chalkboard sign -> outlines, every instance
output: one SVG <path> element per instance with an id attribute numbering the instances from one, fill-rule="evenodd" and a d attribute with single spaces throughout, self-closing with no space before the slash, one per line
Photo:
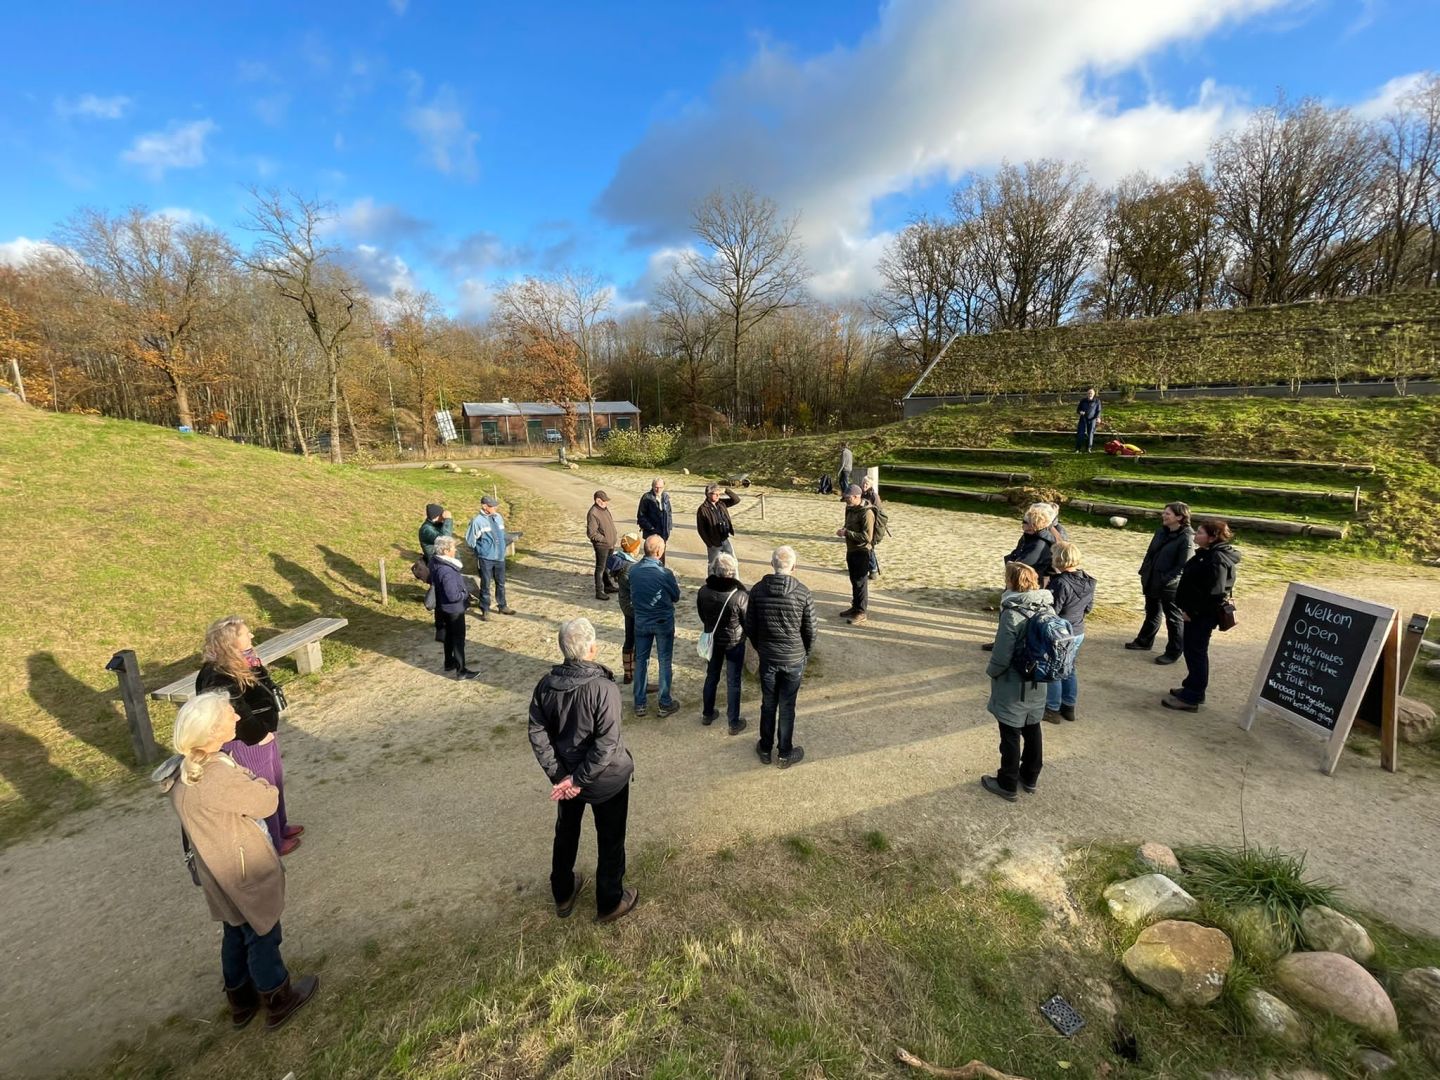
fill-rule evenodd
<path id="1" fill-rule="evenodd" d="M 1395 621 L 1394 609 L 1298 583 L 1290 584 L 1266 649 L 1242 726 L 1248 730 L 1258 710 L 1283 717 L 1303 729 L 1330 740 L 1326 771 L 1332 773 Z"/>

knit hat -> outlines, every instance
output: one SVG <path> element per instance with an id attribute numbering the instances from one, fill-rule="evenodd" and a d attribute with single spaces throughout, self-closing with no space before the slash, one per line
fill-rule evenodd
<path id="1" fill-rule="evenodd" d="M 621 550 L 628 554 L 633 554 L 639 551 L 642 543 L 641 537 L 637 533 L 630 532 L 623 535 L 620 540 L 620 546 Z"/>
<path id="2" fill-rule="evenodd" d="M 426 515 L 427 519 L 433 519 L 442 515 L 444 511 L 440 504 L 431 503 L 426 505 Z"/>
<path id="3" fill-rule="evenodd" d="M 481 504 L 482 506 L 493 507 L 497 507 L 499 503 L 498 499 L 492 495 L 487 495 L 482 497 Z"/>

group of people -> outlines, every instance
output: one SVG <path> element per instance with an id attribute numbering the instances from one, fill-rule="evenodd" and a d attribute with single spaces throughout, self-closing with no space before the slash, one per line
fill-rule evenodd
<path id="1" fill-rule="evenodd" d="M 495 610 L 504 616 L 517 614 L 506 599 L 505 555 L 509 540 L 497 496 L 485 495 L 465 532 L 464 543 L 472 552 L 477 570 L 478 592 L 472 590 L 464 575 L 464 565 L 459 556 L 459 542 L 454 535 L 453 514 L 439 504 L 429 504 L 418 534 L 422 557 L 412 568 L 417 578 L 429 586 L 424 603 L 434 611 L 435 640 L 443 645 L 443 670 L 462 682 L 477 679 L 481 673 L 469 667 L 466 658 L 466 612 L 473 609 L 480 621 L 488 621 L 493 585 Z"/>

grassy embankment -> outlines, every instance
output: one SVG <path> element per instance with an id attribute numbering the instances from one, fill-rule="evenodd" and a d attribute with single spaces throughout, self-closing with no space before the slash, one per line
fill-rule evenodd
<path id="1" fill-rule="evenodd" d="M 1105 430 L 1127 432 L 1151 454 L 1273 459 L 1368 462 L 1378 466 L 1373 476 L 1333 476 L 1301 470 L 1212 466 L 1169 469 L 1121 462 L 1102 454 L 1074 455 L 1067 434 L 1041 438 L 1013 436 L 1012 430 L 1067 427 L 1072 421 L 1073 402 L 1050 405 L 967 405 L 942 408 L 906 421 L 848 435 L 859 466 L 917 459 L 910 447 L 961 447 L 1056 450 L 1052 460 L 938 454 L 930 464 L 1034 473 L 1030 487 L 1068 499 L 1081 496 L 1109 502 L 1154 505 L 1180 497 L 1206 512 L 1354 524 L 1346 541 L 1290 540 L 1249 531 L 1245 541 L 1299 547 L 1321 554 L 1357 554 L 1387 557 L 1440 556 L 1440 520 L 1432 509 L 1440 490 L 1440 399 L 1326 400 L 1215 399 L 1105 405 Z M 700 474 L 715 475 L 747 471 L 759 481 L 784 484 L 796 475 L 810 482 L 822 472 L 836 469 L 840 435 L 717 445 L 691 454 L 681 463 Z M 1324 491 L 1361 487 L 1365 500 L 1357 517 L 1348 506 L 1320 499 L 1284 498 L 1187 489 L 1186 480 Z M 1096 477 L 1173 480 L 1173 491 L 1095 485 Z M 990 513 L 1014 514 L 1006 504 L 916 497 L 916 501 Z M 1005 483 L 955 479 L 952 486 L 976 490 L 1003 490 Z M 1197 437 L 1176 442 L 1144 439 L 1144 431 L 1189 433 Z M 1136 519 L 1130 527 L 1150 531 L 1155 522 Z"/>
<path id="2" fill-rule="evenodd" d="M 295 457 L 139 423 L 37 412 L 6 395 L 0 403 L 0 596 L 0 846 L 137 778 L 115 677 L 104 665 L 121 648 L 135 649 L 149 689 L 197 668 L 204 627 L 217 616 L 236 612 L 251 620 L 260 639 L 319 615 L 346 617 L 351 625 L 323 643 L 327 668 L 362 661 L 430 617 L 417 602 L 408 566 L 426 501 L 438 500 L 466 519 L 493 481 L 488 477 L 415 470 L 375 472 Z M 548 511 L 522 491 L 503 491 L 513 524 L 537 541 Z M 173 708 L 152 702 L 156 739 L 164 743 L 173 719 Z M 393 592 L 389 606 L 379 606 L 377 564 L 386 556 Z M 295 677 L 292 661 L 276 666 L 280 679 Z"/>
<path id="3" fill-rule="evenodd" d="M 1009 1073 L 1042 1080 L 1115 1076 L 1185 1080 L 1226 1068 L 1261 1076 L 1269 1066 L 1311 1066 L 1332 1077 L 1359 1075 L 1353 1054 L 1367 1040 L 1339 1021 L 1308 1014 L 1308 1043 L 1290 1050 L 1247 1032 L 1237 1000 L 1248 987 L 1271 985 L 1270 973 L 1301 898 L 1327 898 L 1327 889 L 1304 884 L 1288 859 L 1181 851 L 1190 872 L 1179 878 L 1203 903 L 1198 919 L 1229 931 L 1238 957 L 1221 1000 L 1208 1008 L 1174 1012 L 1126 978 L 1117 960 L 1138 934 L 1107 917 L 1100 891 L 1111 881 L 1142 871 L 1129 848 L 1096 845 L 1074 852 L 1043 898 L 1017 888 L 998 872 L 963 882 L 943 852 L 897 845 L 875 832 L 750 842 L 710 855 L 653 848 L 632 859 L 630 879 L 644 898 L 635 915 L 615 928 L 597 927 L 581 914 L 565 924 L 533 906 L 491 923 L 450 918 L 397 939 L 371 940 L 345 971 L 326 971 L 322 994 L 279 1036 L 233 1032 L 218 1018 L 175 1018 L 91 1074 L 117 1080 L 224 1076 L 236 1080 L 286 1075 L 434 1080 L 462 1077 L 864 1077 L 905 1075 L 894 1056 L 900 1046 L 934 1064 L 959 1065 L 976 1057 Z M 1440 960 L 1440 944 L 1367 919 L 1379 949 L 1376 965 L 1381 979 Z M 1062 1039 L 1042 1019 L 1037 1006 L 1058 991 L 1082 1013 L 1088 1024 L 1073 1040 Z M 1416 1044 L 1403 1034 L 1379 1045 L 1399 1061 L 1395 1080 L 1435 1075 Z M 321 959 L 296 954 L 291 962 L 302 971 Z"/>

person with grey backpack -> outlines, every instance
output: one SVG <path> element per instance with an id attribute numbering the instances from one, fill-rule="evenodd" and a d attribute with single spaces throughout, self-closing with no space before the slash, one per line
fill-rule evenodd
<path id="1" fill-rule="evenodd" d="M 745 620 L 748 610 L 749 594 L 744 585 L 737 580 L 738 564 L 734 556 L 722 552 L 711 562 L 709 575 L 697 596 L 697 611 L 703 628 L 697 650 L 707 664 L 702 694 L 702 724 L 709 727 L 718 717 L 715 707 L 720 675 L 723 667 L 727 676 L 727 717 L 729 735 L 736 735 L 745 730 L 748 722 L 740 716 L 740 703 L 745 654 Z"/>

